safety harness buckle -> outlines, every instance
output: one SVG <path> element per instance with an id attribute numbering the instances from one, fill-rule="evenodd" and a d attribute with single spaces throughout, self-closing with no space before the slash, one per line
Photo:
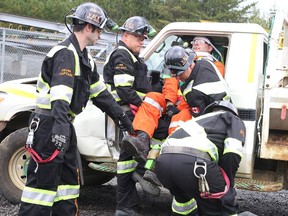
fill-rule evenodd
<path id="1" fill-rule="evenodd" d="M 37 116 L 34 116 L 29 126 L 29 131 L 28 136 L 26 142 L 25 148 L 32 148 L 34 139 L 34 133 L 38 128 L 40 120 L 41 119 Z"/>
<path id="2" fill-rule="evenodd" d="M 199 180 L 199 187 L 200 195 L 201 197 L 205 197 L 210 195 L 210 189 L 207 181 L 205 177 L 207 172 L 207 165 L 205 161 L 201 158 L 197 158 L 194 165 L 194 174 Z M 198 169 L 200 169 L 201 170 L 197 172 Z"/>
<path id="3" fill-rule="evenodd" d="M 201 178 L 200 173 L 198 176 L 197 171 L 198 167 L 199 168 L 203 170 L 205 172 L 202 174 L 205 178 L 207 171 L 207 166 L 206 162 L 202 159 L 201 158 L 197 158 L 194 165 L 194 174 L 197 178 Z"/>

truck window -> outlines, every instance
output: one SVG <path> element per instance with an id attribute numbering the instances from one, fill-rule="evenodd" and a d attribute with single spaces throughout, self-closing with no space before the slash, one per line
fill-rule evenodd
<path id="1" fill-rule="evenodd" d="M 196 35 L 170 35 L 156 48 L 154 52 L 146 61 L 147 67 L 148 65 L 148 70 L 153 70 L 162 71 L 163 69 L 163 65 L 164 55 L 167 50 L 172 46 L 178 45 L 183 47 L 186 48 L 192 48 L 192 44 L 191 43 Z M 218 49 L 221 54 L 222 58 L 222 63 L 225 64 L 225 63 L 228 47 L 229 42 L 228 37 L 211 36 L 209 37 L 213 39 L 213 42 L 214 46 Z M 221 61 L 221 57 L 220 57 L 219 53 L 213 51 L 213 56 L 219 61 Z"/>

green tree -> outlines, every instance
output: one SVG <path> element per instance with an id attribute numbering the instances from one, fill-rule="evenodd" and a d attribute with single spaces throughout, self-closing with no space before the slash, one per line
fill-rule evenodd
<path id="1" fill-rule="evenodd" d="M 128 18 L 135 15 L 144 16 L 158 31 L 168 23 L 178 21 L 189 21 L 198 22 L 203 20 L 217 22 L 255 22 L 265 26 L 266 21 L 258 13 L 255 8 L 255 3 L 245 4 L 247 0 L 109 0 L 90 0 L 100 5 L 105 9 L 109 16 L 121 26 L 125 21 Z M 72 8 L 77 6 L 86 0 L 13 0 L 2 0 L 0 3 L 0 11 L 30 17 L 51 21 L 64 23 L 65 14 Z"/>
<path id="2" fill-rule="evenodd" d="M 248 22 L 252 23 L 256 23 L 260 25 L 268 31 L 269 29 L 269 17 L 264 17 L 264 15 L 261 15 L 259 9 L 258 9 L 254 6 L 252 9 L 250 16 L 248 20 Z"/>

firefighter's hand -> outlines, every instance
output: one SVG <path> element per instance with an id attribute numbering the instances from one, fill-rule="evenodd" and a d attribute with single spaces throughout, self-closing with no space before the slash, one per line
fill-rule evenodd
<path id="1" fill-rule="evenodd" d="M 134 130 L 133 129 L 132 123 L 129 118 L 127 114 L 125 112 L 121 114 L 118 119 L 119 119 L 119 126 L 122 130 L 127 131 L 130 133 L 133 133 Z"/>
<path id="2" fill-rule="evenodd" d="M 174 105 L 171 105 L 167 106 L 166 110 L 166 114 L 170 117 L 171 117 L 176 114 L 180 112 L 180 110 Z"/>
<path id="3" fill-rule="evenodd" d="M 68 139 L 69 141 L 68 137 L 64 136 L 66 135 L 53 134 L 52 137 L 52 143 L 54 143 L 54 144 L 59 151 L 64 152 L 66 149 L 67 144 L 68 146 Z"/>

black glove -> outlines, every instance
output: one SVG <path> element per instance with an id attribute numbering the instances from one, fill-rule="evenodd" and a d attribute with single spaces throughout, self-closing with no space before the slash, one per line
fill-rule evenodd
<path id="1" fill-rule="evenodd" d="M 154 85 L 155 85 L 160 82 L 160 71 L 152 70 L 151 73 L 151 84 Z"/>
<path id="2" fill-rule="evenodd" d="M 176 114 L 180 112 L 180 110 L 174 105 L 171 105 L 167 106 L 166 110 L 166 114 L 170 117 L 171 117 Z"/>
<path id="3" fill-rule="evenodd" d="M 68 137 L 64 136 L 66 135 L 52 134 L 52 143 L 54 143 L 54 144 L 59 151 L 64 152 L 66 149 L 67 144 L 68 146 Z"/>
<path id="4" fill-rule="evenodd" d="M 124 114 L 123 112 L 119 118 L 118 117 L 119 121 L 119 125 L 120 129 L 125 130 L 123 131 L 128 131 L 129 133 L 133 133 L 134 130 L 133 129 L 132 123 L 129 118 L 128 115 L 126 115 L 125 111 Z"/>

